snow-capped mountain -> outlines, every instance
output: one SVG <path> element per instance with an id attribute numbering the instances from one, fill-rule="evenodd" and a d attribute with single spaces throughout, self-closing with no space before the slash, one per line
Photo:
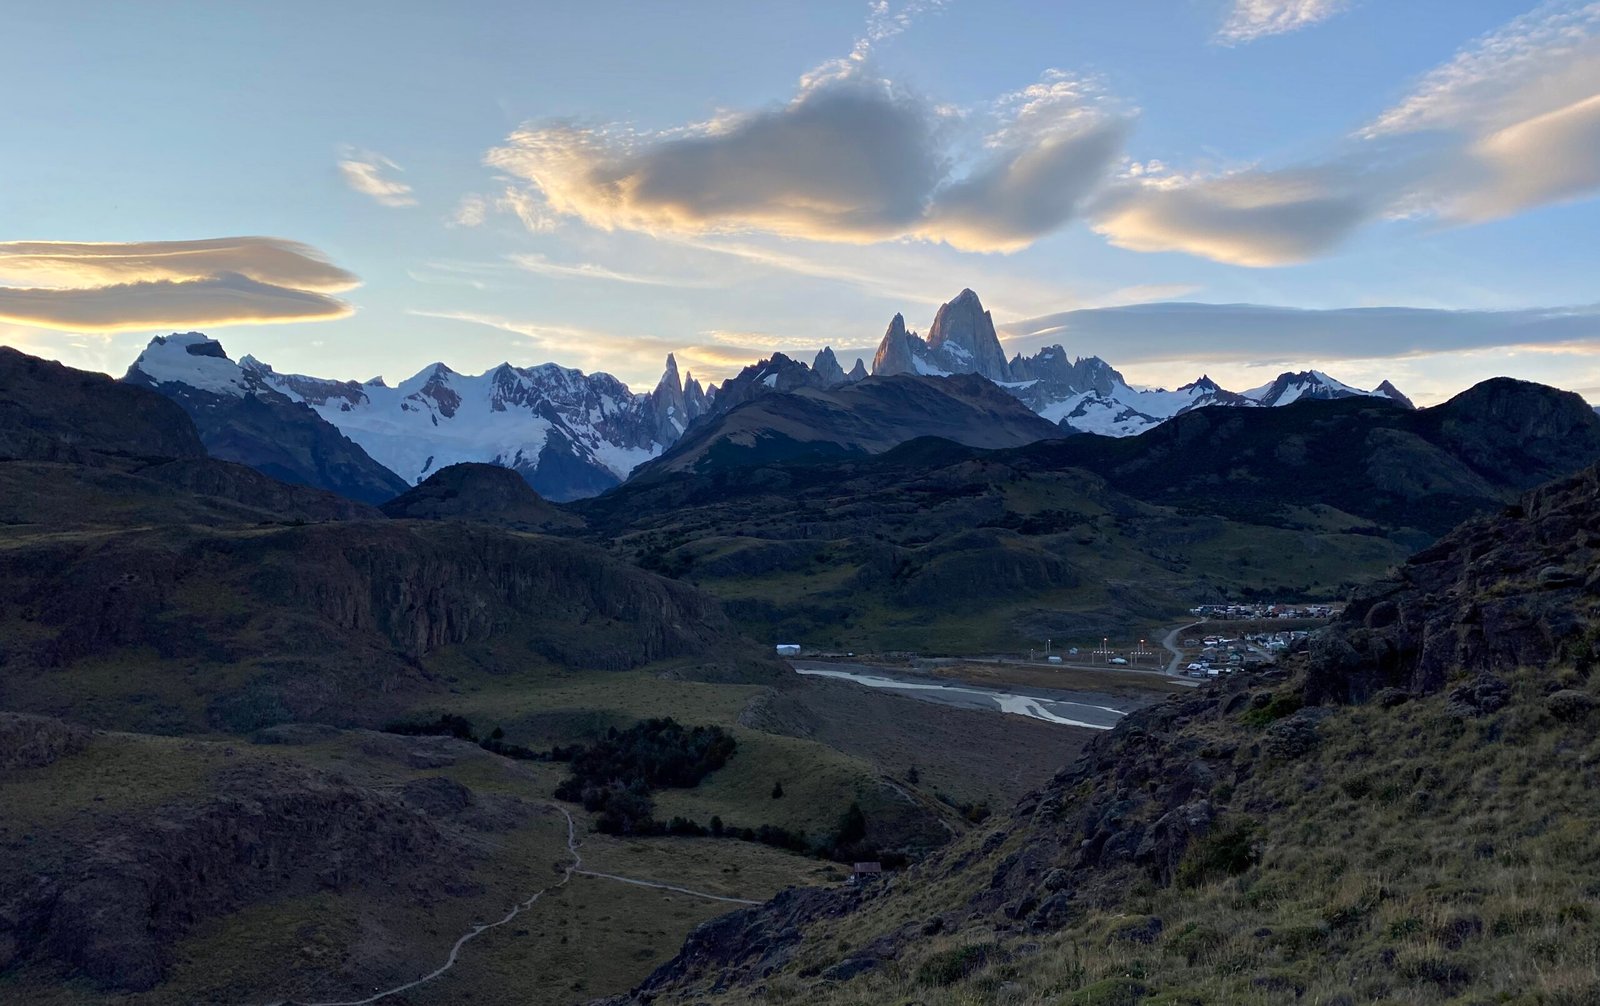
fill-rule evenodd
<path id="1" fill-rule="evenodd" d="M 361 500 L 380 502 L 451 464 L 480 461 L 512 468 L 547 499 L 564 501 L 602 493 L 678 442 L 689 429 L 763 395 L 842 388 L 870 377 L 861 358 L 846 372 L 831 347 L 821 348 L 810 365 L 777 352 L 715 387 L 681 376 L 671 354 L 657 387 L 641 395 L 606 373 L 587 374 L 551 363 L 529 368 L 502 365 L 480 375 L 464 375 L 439 362 L 392 387 L 379 378 L 362 383 L 282 373 L 249 356 L 232 362 L 217 342 L 197 332 L 154 339 L 125 378 L 156 389 L 185 405 L 214 456 L 250 464 L 279 478 L 327 488 Z M 872 377 L 981 375 L 1063 430 L 1115 436 L 1131 436 L 1194 409 L 1213 406 L 1276 407 L 1307 399 L 1377 396 L 1411 408 L 1411 402 L 1387 381 L 1368 392 L 1314 371 L 1283 374 L 1264 386 L 1237 394 L 1204 377 L 1174 390 L 1135 388 L 1099 356 L 1071 358 L 1060 344 L 1007 360 L 990 314 L 970 288 L 939 309 L 925 340 L 895 314 L 873 358 Z"/>
<path id="2" fill-rule="evenodd" d="M 1111 436 L 1131 436 L 1192 409 L 1218 405 L 1241 407 L 1275 407 L 1306 399 L 1330 399 L 1357 396 L 1385 397 L 1409 409 L 1413 404 L 1387 381 L 1371 392 L 1352 387 L 1316 371 L 1283 374 L 1267 385 L 1241 393 L 1227 391 L 1205 376 L 1176 390 L 1132 388 L 1116 369 L 1098 357 L 1071 359 L 1060 345 L 1044 347 L 1030 357 L 1014 356 L 1007 362 L 991 318 L 972 289 L 967 289 L 939 309 L 926 340 L 907 330 L 902 315 L 895 314 L 875 354 L 873 375 L 979 373 L 1007 389 L 1040 415 L 1069 429 Z"/>
<path id="3" fill-rule="evenodd" d="M 692 376 L 681 382 L 674 357 L 669 356 L 662 380 L 650 394 L 635 394 L 610 374 L 588 374 L 551 364 L 522 369 L 506 363 L 480 375 L 463 375 L 438 362 L 391 388 L 380 379 L 359 383 L 280 373 L 249 355 L 234 364 L 215 341 L 193 333 L 155 339 L 129 371 L 128 380 L 144 383 L 175 398 L 197 392 L 240 399 L 279 400 L 302 405 L 350 439 L 380 465 L 412 486 L 444 466 L 465 461 L 488 462 L 517 470 L 543 496 L 558 501 L 593 495 L 621 482 L 639 464 L 663 452 L 709 404 L 712 396 Z"/>
<path id="4" fill-rule="evenodd" d="M 210 456 L 247 465 L 283 481 L 322 488 L 366 503 L 381 503 L 407 488 L 406 482 L 379 463 L 310 408 L 269 387 L 259 376 L 228 359 L 220 344 L 196 332 L 155 338 L 132 366 L 124 380 L 159 391 L 176 402 L 189 414 Z"/>

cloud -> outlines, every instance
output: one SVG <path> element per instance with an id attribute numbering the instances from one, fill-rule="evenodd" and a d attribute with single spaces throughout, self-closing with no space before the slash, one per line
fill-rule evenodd
<path id="1" fill-rule="evenodd" d="M 1187 176 L 1132 170 L 1096 198 L 1087 211 L 1094 229 L 1119 246 L 1143 252 L 1178 251 L 1227 263 L 1256 267 L 1294 264 L 1331 253 L 1357 229 L 1385 220 L 1419 218 L 1462 226 L 1589 196 L 1600 190 L 1600 2 L 1546 4 L 1472 44 L 1420 80 L 1412 93 L 1342 142 L 1323 160 L 1282 168 L 1253 167 L 1219 174 Z"/>
<path id="2" fill-rule="evenodd" d="M 1429 130 L 1499 129 L 1600 89 L 1600 68 L 1594 65 L 1596 29 L 1600 27 L 1600 2 L 1546 2 L 1460 50 L 1452 59 L 1424 75 L 1408 96 L 1376 118 L 1360 132 L 1367 138 Z"/>
<path id="3" fill-rule="evenodd" d="M 1025 352 L 1037 346 L 1059 342 L 1087 355 L 1103 352 L 1115 357 L 1114 362 L 1137 363 L 1176 359 L 1199 361 L 1256 361 L 1281 358 L 1289 351 L 1298 360 L 1404 358 L 1439 353 L 1506 347 L 1544 347 L 1569 352 L 1600 348 L 1600 305 L 1496 311 L 1386 307 L 1315 310 L 1245 304 L 1155 303 L 1060 312 L 1002 326 L 1009 343 Z"/>
<path id="4" fill-rule="evenodd" d="M 389 158 L 377 153 L 346 148 L 338 166 L 348 186 L 355 191 L 371 197 L 381 205 L 398 208 L 417 205 L 411 185 L 385 177 L 386 172 L 403 170 Z"/>
<path id="5" fill-rule="evenodd" d="M 461 198 L 447 223 L 455 226 L 468 227 L 477 227 L 485 222 L 491 204 L 484 196 L 476 194 L 467 194 Z"/>
<path id="6" fill-rule="evenodd" d="M 601 230 L 631 230 L 659 236 L 755 232 L 822 241 L 865 243 L 915 237 L 977 251 L 1012 250 L 1063 224 L 1118 157 L 1125 129 L 1105 105 L 1068 99 L 1066 90 L 995 112 L 995 127 L 978 151 L 961 148 L 944 117 L 921 100 L 854 66 L 807 83 L 792 101 L 775 109 L 721 117 L 711 122 L 650 135 L 561 123 L 527 123 L 486 156 L 487 164 L 529 183 L 526 192 L 553 215 L 575 218 Z"/>
<path id="7" fill-rule="evenodd" d="M 0 320 L 55 330 L 102 333 L 168 327 L 320 320 L 347 316 L 352 308 L 330 295 L 355 287 L 360 281 L 308 246 L 278 238 L 240 237 L 187 241 L 115 243 L 40 242 L 0 242 L 0 282 L 17 285 L 0 286 Z"/>
<path id="8" fill-rule="evenodd" d="M 567 366 L 576 366 L 590 372 L 615 372 L 620 362 L 626 365 L 617 375 L 634 386 L 652 387 L 668 352 L 676 354 L 680 367 L 705 379 L 721 379 L 770 354 L 774 346 L 769 337 L 758 337 L 756 345 L 739 344 L 725 333 L 703 333 L 710 342 L 686 345 L 656 336 L 617 333 L 585 327 L 530 321 L 474 312 L 441 312 L 413 310 L 412 315 L 491 327 L 518 335 Z"/>
<path id="9" fill-rule="evenodd" d="M 1371 194 L 1335 170 L 1248 171 L 1200 179 L 1132 178 L 1101 197 L 1093 211 L 1092 228 L 1119 247 L 1142 252 L 1178 251 L 1232 264 L 1257 267 L 1288 265 L 1325 255 L 1370 217 L 1375 206 Z"/>
<path id="10" fill-rule="evenodd" d="M 1600 2 L 1548 2 L 1480 39 L 1422 78 L 1412 93 L 1366 126 L 1358 135 L 1377 147 L 1398 139 L 1430 144 L 1436 153 L 1427 170 L 1420 175 L 1408 202 L 1453 223 L 1473 223 L 1510 215 L 1544 205 L 1585 197 L 1600 189 Z"/>
<path id="11" fill-rule="evenodd" d="M 725 285 L 678 276 L 657 276 L 617 270 L 594 263 L 556 263 L 539 254 L 515 254 L 510 256 L 510 260 L 523 270 L 538 275 L 566 278 L 588 279 L 638 285 L 678 288 L 701 288 Z"/>
<path id="12" fill-rule="evenodd" d="M 1507 216 L 1533 207 L 1585 197 L 1600 187 L 1600 93 L 1596 94 L 1499 130 L 1476 141 L 1469 150 L 1478 170 L 1477 184 L 1468 186 L 1450 208 L 1453 215 L 1470 222 Z"/>
<path id="13" fill-rule="evenodd" d="M 1251 42 L 1264 37 L 1294 32 L 1332 18 L 1347 8 L 1348 0 L 1234 0 L 1227 20 L 1219 30 L 1217 40 L 1224 44 L 1233 45 Z"/>

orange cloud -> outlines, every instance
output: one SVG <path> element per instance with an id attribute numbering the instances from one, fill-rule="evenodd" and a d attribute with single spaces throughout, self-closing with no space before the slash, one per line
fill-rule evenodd
<path id="1" fill-rule="evenodd" d="M 278 238 L 238 237 L 188 241 L 113 243 L 26 241 L 0 243 L 0 281 L 11 285 L 0 286 L 0 321 L 64 331 L 104 333 L 167 327 L 276 323 L 340 318 L 353 313 L 350 305 L 330 295 L 359 285 L 358 277 L 334 265 L 310 246 Z"/>

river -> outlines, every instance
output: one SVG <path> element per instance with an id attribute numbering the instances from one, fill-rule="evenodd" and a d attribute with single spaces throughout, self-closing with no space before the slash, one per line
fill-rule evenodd
<path id="1" fill-rule="evenodd" d="M 834 664 L 817 661 L 793 661 L 792 665 L 799 674 L 850 681 L 868 687 L 896 692 L 916 699 L 970 708 L 991 709 L 997 712 L 1023 716 L 1055 724 L 1098 730 L 1110 730 L 1125 714 L 1124 710 L 1080 700 L 1090 698 L 1103 699 L 1107 697 L 1081 695 L 1037 689 L 1006 691 L 974 685 L 945 683 L 926 679 L 888 676 L 882 669 L 850 664 Z"/>

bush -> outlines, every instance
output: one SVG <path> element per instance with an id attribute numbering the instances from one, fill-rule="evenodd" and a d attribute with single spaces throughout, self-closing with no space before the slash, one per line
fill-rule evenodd
<path id="1" fill-rule="evenodd" d="M 1263 704 L 1254 706 L 1241 714 L 1241 720 L 1248 725 L 1262 727 L 1293 714 L 1302 708 L 1303 702 L 1299 694 L 1270 695 Z"/>
<path id="2" fill-rule="evenodd" d="M 435 721 L 413 722 L 399 721 L 388 723 L 381 729 L 385 732 L 409 736 L 449 736 L 476 743 L 478 739 L 470 721 L 457 714 L 441 714 Z"/>
<path id="3" fill-rule="evenodd" d="M 1239 876 L 1259 861 L 1260 854 L 1256 841 L 1254 823 L 1241 822 L 1229 828 L 1214 832 L 1193 845 L 1178 866 L 1175 878 L 1181 887 L 1195 887 L 1217 876 Z"/>
<path id="4" fill-rule="evenodd" d="M 942 987 L 949 986 L 967 977 L 987 965 L 997 948 L 985 945 L 971 945 L 937 953 L 927 960 L 918 968 L 917 977 L 921 984 Z"/>

